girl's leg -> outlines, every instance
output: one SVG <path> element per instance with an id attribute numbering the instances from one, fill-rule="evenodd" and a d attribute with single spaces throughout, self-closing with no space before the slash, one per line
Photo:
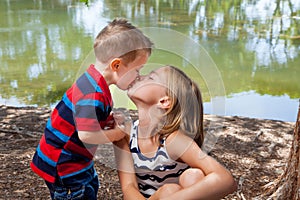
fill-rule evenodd
<path id="1" fill-rule="evenodd" d="M 158 199 L 166 197 L 184 188 L 186 188 L 194 184 L 200 180 L 205 176 L 203 172 L 199 169 L 195 168 L 191 168 L 186 170 L 180 175 L 179 182 L 179 184 L 166 184 L 159 188 L 149 199 L 150 200 L 154 199 Z"/>
<path id="2" fill-rule="evenodd" d="M 179 185 L 184 188 L 186 188 L 194 184 L 203 178 L 205 176 L 201 169 L 195 168 L 191 168 L 186 170 L 180 175 L 179 181 Z"/>
<path id="3" fill-rule="evenodd" d="M 178 191 L 183 188 L 180 185 L 176 184 L 166 184 L 162 186 L 148 199 L 151 200 L 155 200 L 157 199 L 164 198 Z"/>

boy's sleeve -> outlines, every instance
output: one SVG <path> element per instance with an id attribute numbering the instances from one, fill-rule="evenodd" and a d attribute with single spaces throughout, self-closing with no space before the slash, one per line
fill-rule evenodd
<path id="1" fill-rule="evenodd" d="M 102 95 L 98 93 L 97 95 L 87 95 L 83 98 L 78 101 L 77 102 L 75 106 L 75 112 L 74 117 L 77 129 L 77 130 L 82 131 L 97 131 L 102 129 L 101 126 L 104 127 L 106 123 L 105 122 L 107 119 L 111 110 L 109 106 L 107 106 L 105 102 L 106 102 Z"/>

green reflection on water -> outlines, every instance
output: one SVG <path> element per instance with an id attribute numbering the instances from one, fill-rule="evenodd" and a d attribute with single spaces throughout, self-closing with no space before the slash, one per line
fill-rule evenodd
<path id="1" fill-rule="evenodd" d="M 93 40 L 98 31 L 105 25 L 107 21 L 116 17 L 125 17 L 139 27 L 159 27 L 172 29 L 184 34 L 198 42 L 206 49 L 213 59 L 221 72 L 227 95 L 248 91 L 255 91 L 260 94 L 266 94 L 277 96 L 287 94 L 291 99 L 300 98 L 300 86 L 299 82 L 300 66 L 299 54 L 300 50 L 300 6 L 298 1 L 253 1 L 188 1 L 174 1 L 170 0 L 162 1 L 107 1 L 90 1 L 89 7 L 69 1 L 12 1 L 0 1 L 0 36 L 1 40 L 0 53 L 0 89 L 1 99 L 17 98 L 20 103 L 31 105 L 50 105 L 56 102 L 73 82 L 82 63 L 92 48 Z M 159 51 L 152 55 L 150 62 L 157 60 L 167 63 L 171 60 L 174 65 L 181 67 L 198 82 L 203 91 L 204 100 L 209 102 L 210 96 L 207 87 L 200 76 L 194 72 L 194 68 L 187 63 L 181 58 L 172 57 L 168 52 Z"/>

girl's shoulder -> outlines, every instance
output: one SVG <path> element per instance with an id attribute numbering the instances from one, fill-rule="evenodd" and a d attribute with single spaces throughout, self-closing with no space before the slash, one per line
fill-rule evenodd
<path id="1" fill-rule="evenodd" d="M 172 158 L 177 157 L 177 158 L 181 156 L 184 151 L 194 143 L 193 139 L 186 135 L 185 134 L 185 133 L 179 130 L 174 132 L 167 137 L 165 142 L 166 148 L 169 154 Z"/>
<path id="2" fill-rule="evenodd" d="M 181 144 L 186 142 L 190 142 L 191 140 L 194 141 L 191 138 L 186 135 L 183 131 L 179 130 L 175 131 L 169 135 L 166 139 L 166 143 L 167 145 L 170 144 L 178 144 L 178 142 Z"/>

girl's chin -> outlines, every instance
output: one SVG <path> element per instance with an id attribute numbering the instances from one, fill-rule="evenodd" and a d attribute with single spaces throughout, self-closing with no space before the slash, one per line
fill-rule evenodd
<path id="1" fill-rule="evenodd" d="M 130 96 L 128 97 L 132 96 L 132 92 L 130 88 L 128 89 L 127 90 L 127 96 Z"/>
<path id="2" fill-rule="evenodd" d="M 128 96 L 132 96 L 136 91 L 137 90 L 133 87 L 129 87 L 127 90 L 127 94 Z"/>
<path id="3" fill-rule="evenodd" d="M 129 91 L 127 91 L 127 95 L 130 99 L 130 100 L 134 102 L 134 98 L 135 100 L 134 94 Z"/>

